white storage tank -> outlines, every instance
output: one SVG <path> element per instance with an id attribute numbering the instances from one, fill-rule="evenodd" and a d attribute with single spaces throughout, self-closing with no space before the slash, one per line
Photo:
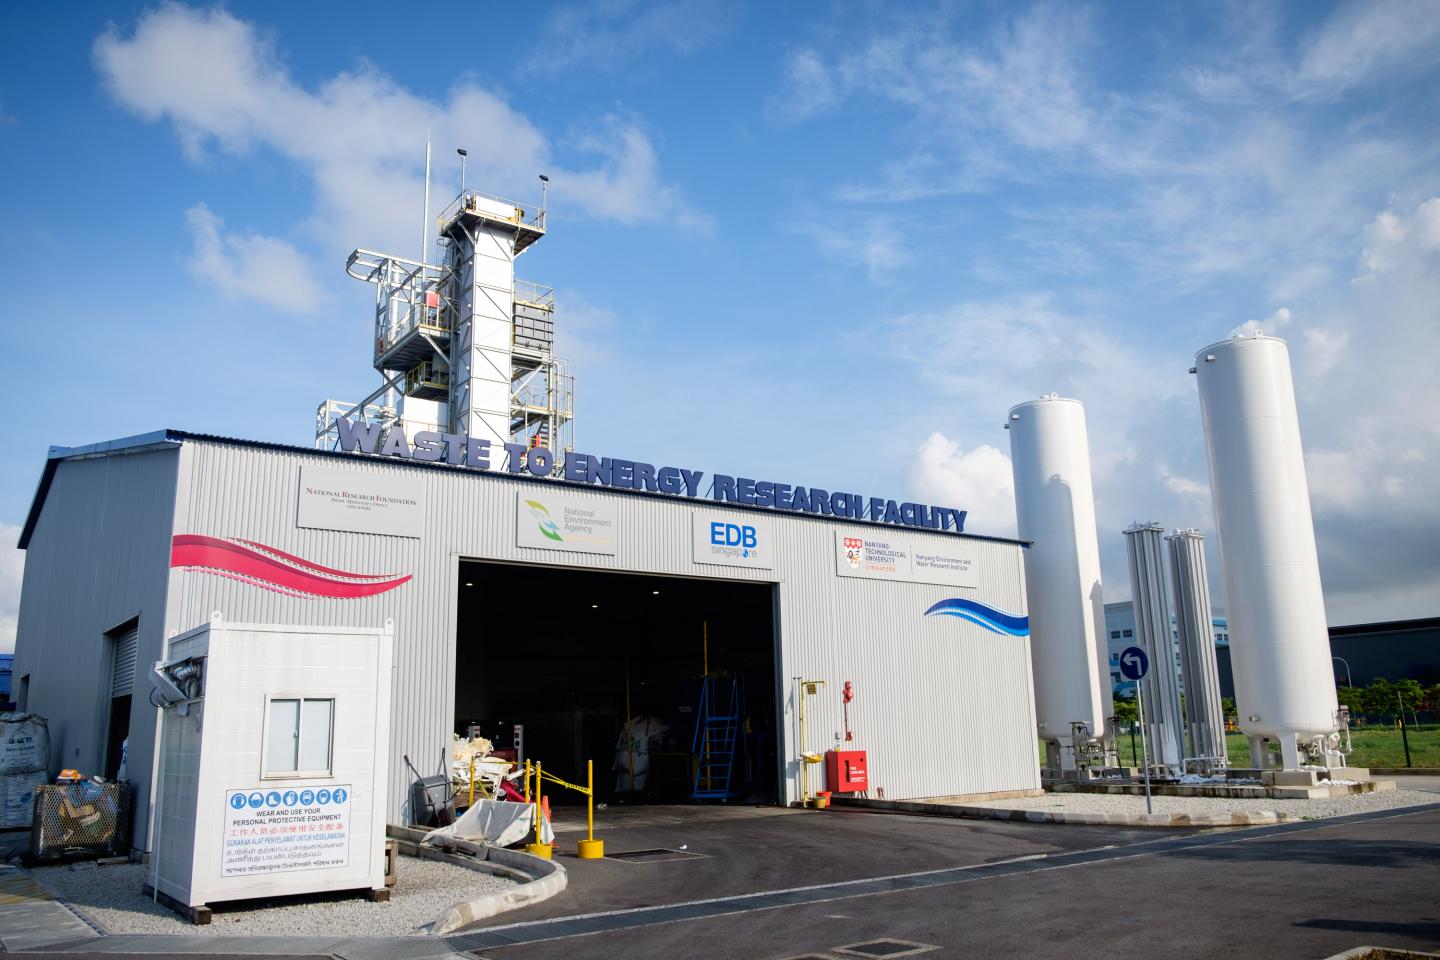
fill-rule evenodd
<path id="1" fill-rule="evenodd" d="M 1047 744 L 1048 766 L 1068 769 L 1076 766 L 1076 752 L 1104 735 L 1108 709 L 1109 684 L 1100 682 L 1106 665 L 1099 652 L 1104 620 L 1100 567 L 1085 415 L 1081 402 L 1052 395 L 1012 407 L 1008 418 L 1019 537 L 1034 542 L 1025 552 L 1026 591 L 1030 620 L 1038 734 Z M 1084 723 L 1089 733 L 1085 743 L 1073 743 L 1075 723 Z"/>
<path id="2" fill-rule="evenodd" d="M 1337 703 L 1314 531 L 1288 352 L 1285 340 L 1258 335 L 1213 343 L 1195 357 L 1229 625 L 1230 645 L 1241 729 L 1251 738 L 1252 763 L 1267 766 L 1262 737 L 1279 740 L 1286 769 L 1301 764 L 1298 740 L 1311 741 L 1337 729 Z"/>

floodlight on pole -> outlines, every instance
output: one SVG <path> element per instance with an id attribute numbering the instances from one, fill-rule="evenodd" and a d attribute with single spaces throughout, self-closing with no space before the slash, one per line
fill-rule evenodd
<path id="1" fill-rule="evenodd" d="M 457 148 L 457 153 L 460 158 L 460 188 L 462 195 L 465 188 L 465 176 L 466 160 L 468 153 L 465 148 Z"/>
<path id="2" fill-rule="evenodd" d="M 542 215 L 547 209 L 547 196 L 549 177 L 544 174 L 539 174 L 539 179 L 541 182 L 542 196 L 541 211 Z"/>

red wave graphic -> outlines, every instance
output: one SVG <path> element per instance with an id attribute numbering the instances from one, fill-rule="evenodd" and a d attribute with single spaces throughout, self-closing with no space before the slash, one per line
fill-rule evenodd
<path id="1" fill-rule="evenodd" d="M 202 535 L 180 534 L 172 538 L 171 568 L 185 568 L 227 577 L 292 596 L 352 599 L 374 596 L 389 591 L 411 580 L 412 576 L 354 574 L 318 565 L 266 545 L 246 540 L 231 541 Z"/>
<path id="2" fill-rule="evenodd" d="M 293 564 L 309 570 L 342 578 L 361 580 L 380 580 L 394 578 L 398 574 L 382 574 L 372 575 L 349 572 L 320 565 L 261 543 L 241 538 L 234 538 L 238 542 L 279 557 Z"/>

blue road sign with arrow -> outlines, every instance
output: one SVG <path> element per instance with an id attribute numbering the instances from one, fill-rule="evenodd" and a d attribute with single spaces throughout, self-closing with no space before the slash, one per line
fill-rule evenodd
<path id="1" fill-rule="evenodd" d="M 1119 658 L 1120 671 L 1127 680 L 1138 681 L 1148 673 L 1149 665 L 1149 658 L 1144 649 L 1137 646 L 1131 646 L 1122 651 Z"/>

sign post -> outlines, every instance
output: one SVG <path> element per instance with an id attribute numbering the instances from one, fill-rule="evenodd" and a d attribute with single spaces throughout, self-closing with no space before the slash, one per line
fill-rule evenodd
<path id="1" fill-rule="evenodd" d="M 1147 815 L 1153 813 L 1146 737 L 1142 679 L 1148 673 L 1149 657 L 1141 647 L 1131 646 L 1120 653 L 1120 667 L 1122 675 L 1136 683 L 1138 717 L 1141 739 L 1141 760 Z"/>

